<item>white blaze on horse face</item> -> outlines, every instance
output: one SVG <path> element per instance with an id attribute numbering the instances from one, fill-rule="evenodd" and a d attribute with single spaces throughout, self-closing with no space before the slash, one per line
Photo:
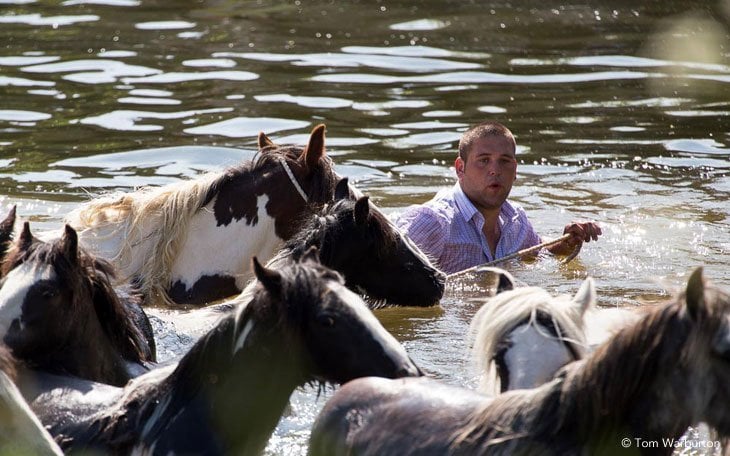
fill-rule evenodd
<path id="1" fill-rule="evenodd" d="M 408 355 L 404 347 L 386 330 L 360 297 L 340 283 L 336 282 L 329 282 L 328 287 L 332 292 L 336 294 L 341 301 L 347 303 L 361 322 L 370 329 L 373 339 L 379 342 L 385 354 L 396 359 L 408 359 Z"/>
<path id="2" fill-rule="evenodd" d="M 36 264 L 24 263 L 19 266 L 8 273 L 5 279 L 4 285 L 0 289 L 0 341 L 4 338 L 14 320 L 19 320 L 22 328 L 22 322 L 20 318 L 22 314 L 22 307 L 28 292 L 33 285 L 41 280 L 51 280 L 54 276 L 53 268 L 49 265 L 40 266 Z"/>
<path id="3" fill-rule="evenodd" d="M 504 354 L 504 359 L 509 375 L 508 390 L 534 388 L 552 379 L 557 370 L 574 359 L 564 342 L 553 335 L 546 329 L 534 324 L 526 323 L 515 328 L 510 334 L 511 346 Z"/>
<path id="4" fill-rule="evenodd" d="M 234 219 L 226 226 L 217 226 L 213 208 L 217 197 L 195 215 L 191 221 L 172 270 L 172 284 L 180 280 L 189 290 L 201 276 L 226 275 L 235 277 L 238 288 L 242 289 L 252 276 L 250 264 L 252 256 L 256 256 L 262 263 L 268 261 L 283 245 L 283 240 L 275 234 L 275 219 L 267 213 L 266 206 L 269 201 L 268 195 L 264 194 L 257 197 L 257 223 L 249 225 L 244 217 L 239 220 Z"/>

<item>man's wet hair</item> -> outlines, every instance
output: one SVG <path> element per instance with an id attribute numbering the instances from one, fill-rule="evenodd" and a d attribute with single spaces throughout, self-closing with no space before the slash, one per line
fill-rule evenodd
<path id="1" fill-rule="evenodd" d="M 465 162 L 474 142 L 483 137 L 497 136 L 508 138 L 513 143 L 513 147 L 517 147 L 513 135 L 509 129 L 500 123 L 493 121 L 488 121 L 479 124 L 471 128 L 464 133 L 459 141 L 458 152 L 460 158 Z"/>

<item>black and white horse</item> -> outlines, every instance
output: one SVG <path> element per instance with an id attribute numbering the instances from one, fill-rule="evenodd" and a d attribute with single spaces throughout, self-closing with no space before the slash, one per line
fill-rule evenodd
<path id="1" fill-rule="evenodd" d="M 237 307 L 194 345 L 178 364 L 161 368 L 135 378 L 124 389 L 29 371 L 23 384 L 32 386 L 23 391 L 34 409 L 64 450 L 99 451 L 112 454 L 148 453 L 153 454 L 258 454 L 263 450 L 295 387 L 312 382 L 343 383 L 362 376 L 382 376 L 391 378 L 421 375 L 402 347 L 380 324 L 362 300 L 345 286 L 340 274 L 320 265 L 314 248 L 296 261 L 278 270 L 267 269 L 254 260 L 254 270 L 259 282 L 251 300 Z"/>
<path id="2" fill-rule="evenodd" d="M 533 388 L 551 380 L 557 371 L 570 362 L 583 358 L 588 351 L 588 345 L 584 329 L 584 314 L 595 306 L 596 294 L 593 279 L 587 278 L 574 296 L 553 296 L 541 287 L 520 287 L 500 293 L 486 301 L 472 319 L 470 333 L 473 360 L 480 372 L 481 381 L 480 390 L 488 394 L 514 389 Z"/>
<path id="3" fill-rule="evenodd" d="M 79 249 L 76 232 L 67 225 L 63 237 L 49 242 L 40 241 L 31 234 L 28 222 L 24 222 L 22 231 L 10 247 L 2 263 L 2 280 L 0 290 L 0 338 L 20 361 L 48 372 L 56 372 L 120 386 L 136 375 L 146 370 L 148 363 L 155 361 L 155 346 L 150 324 L 140 305 L 140 300 L 132 293 L 121 293 L 112 287 L 114 273 L 111 265 Z"/>
<path id="4" fill-rule="evenodd" d="M 116 265 L 122 279 L 136 281 L 149 302 L 204 304 L 238 294 L 251 278 L 250 260 L 254 255 L 266 262 L 280 249 L 285 241 L 299 231 L 301 220 L 332 199 L 338 178 L 333 163 L 325 153 L 325 126 L 319 125 L 313 129 L 307 147 L 277 146 L 263 132 L 259 136 L 259 151 L 254 160 L 218 173 L 210 173 L 195 179 L 165 186 L 106 196 L 90 201 L 68 215 L 65 221 L 78 231 L 81 245 Z"/>

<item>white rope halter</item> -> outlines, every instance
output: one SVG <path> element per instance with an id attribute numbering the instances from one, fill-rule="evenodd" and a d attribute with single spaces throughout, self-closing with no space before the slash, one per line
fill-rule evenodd
<path id="1" fill-rule="evenodd" d="M 284 159 L 280 161 L 280 162 L 291 182 L 297 191 L 303 199 L 305 203 L 308 203 L 308 197 L 304 190 L 296 179 L 291 169 Z"/>

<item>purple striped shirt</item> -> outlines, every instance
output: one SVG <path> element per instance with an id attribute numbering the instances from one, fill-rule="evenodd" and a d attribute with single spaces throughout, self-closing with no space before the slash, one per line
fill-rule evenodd
<path id="1" fill-rule="evenodd" d="M 440 269 L 447 273 L 452 273 L 506 256 L 518 251 L 541 243 L 541 239 L 532 226 L 523 208 L 517 204 L 506 201 L 502 205 L 498 222 L 501 229 L 501 234 L 493 257 L 482 229 L 484 225 L 484 218 L 463 192 L 460 186 L 457 182 L 453 188 L 440 190 L 433 199 L 421 205 L 409 206 L 395 222 L 425 253 L 435 260 Z"/>

